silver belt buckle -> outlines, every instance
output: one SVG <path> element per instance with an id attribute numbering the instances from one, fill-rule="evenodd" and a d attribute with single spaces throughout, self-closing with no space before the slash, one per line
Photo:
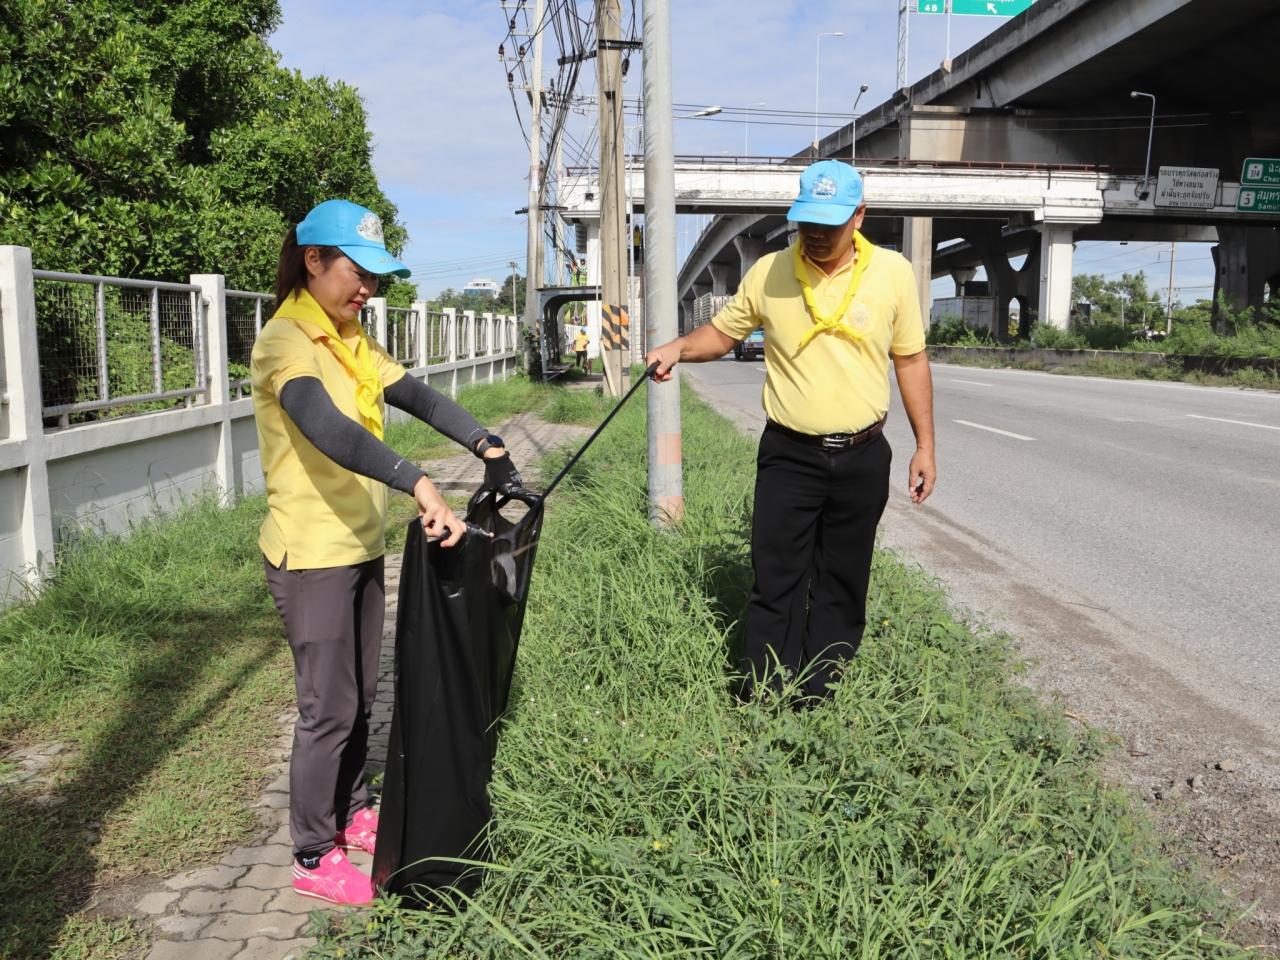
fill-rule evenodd
<path id="1" fill-rule="evenodd" d="M 847 448 L 850 444 L 853 436 L 849 434 L 835 434 L 833 435 L 825 435 L 822 440 L 822 445 L 824 449 L 833 449 L 837 450 Z"/>

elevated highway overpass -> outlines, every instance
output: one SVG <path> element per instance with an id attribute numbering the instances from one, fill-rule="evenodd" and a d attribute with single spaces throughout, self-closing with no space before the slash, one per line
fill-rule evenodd
<path id="1" fill-rule="evenodd" d="M 1259 215 L 1235 211 L 1240 183 L 1219 181 L 1212 204 L 1201 208 L 1159 207 L 1142 174 L 1120 174 L 1105 168 L 1048 164 L 935 163 L 896 160 L 863 166 L 869 215 L 864 230 L 875 241 L 908 250 L 913 224 L 928 220 L 930 244 L 951 244 L 942 257 L 913 251 L 924 300 L 930 279 L 943 275 L 971 276 L 975 261 L 985 266 L 989 277 L 1005 272 L 1002 296 L 1021 302 L 1023 317 L 1037 316 L 1064 328 L 1070 316 L 1073 243 L 1078 239 L 1142 239 L 1217 240 L 1221 225 L 1259 226 Z M 785 214 L 795 196 L 797 179 L 806 162 L 677 161 L 675 177 L 676 208 L 680 214 L 714 214 L 681 269 L 678 293 L 687 308 L 700 293 L 730 294 L 747 268 L 765 251 L 786 246 L 789 232 Z M 599 225 L 598 184 L 594 171 L 575 171 L 561 182 L 562 215 L 586 227 L 588 263 L 592 260 Z M 643 185 L 634 187 L 631 202 L 634 213 L 644 211 Z M 1009 255 L 1028 254 L 1020 271 L 1009 266 Z M 1279 214 L 1261 220 L 1280 227 Z"/>
<path id="2" fill-rule="evenodd" d="M 932 277 L 984 268 L 998 306 L 997 330 L 1007 332 L 1009 300 L 1020 301 L 1023 317 L 1066 325 L 1070 307 L 1071 243 L 1081 239 L 1191 239 L 1217 242 L 1215 290 L 1236 306 L 1261 303 L 1265 289 L 1280 286 L 1280 221 L 1269 215 L 1235 213 L 1235 192 L 1245 156 L 1280 156 L 1280 85 L 1274 78 L 1275 41 L 1280 35 L 1280 2 L 1273 0 L 1040 0 L 946 64 L 821 140 L 815 153 L 809 146 L 780 164 L 701 164 L 676 170 L 679 211 L 714 215 L 681 271 L 680 295 L 733 289 L 746 264 L 787 242 L 783 215 L 799 167 L 818 156 L 848 159 L 854 141 L 867 178 L 873 240 L 898 246 L 913 262 L 927 314 Z M 1212 204 L 1198 210 L 1156 208 L 1153 195 L 1140 199 L 1150 122 L 1150 101 L 1130 98 L 1134 89 L 1156 94 L 1150 176 L 1162 165 L 1217 169 L 1220 183 Z M 591 234 L 590 177 L 583 176 L 574 214 Z M 1028 256 L 1019 270 L 1008 261 L 1022 253 Z"/>

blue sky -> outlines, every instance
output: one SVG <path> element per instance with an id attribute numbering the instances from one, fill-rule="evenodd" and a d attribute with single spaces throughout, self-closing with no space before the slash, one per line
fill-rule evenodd
<path id="1" fill-rule="evenodd" d="M 328 0 L 283 0 L 283 24 L 270 39 L 285 66 L 342 80 L 359 89 L 366 103 L 374 142 L 374 166 L 384 190 L 398 206 L 411 238 L 404 256 L 424 297 L 479 277 L 504 278 L 513 259 L 525 270 L 525 220 L 513 212 L 527 204 L 528 151 L 497 54 L 509 17 L 498 0 L 367 0 L 358 4 Z M 768 109 L 813 111 L 815 94 L 815 40 L 818 33 L 842 31 L 844 36 L 822 38 L 819 111 L 849 113 L 859 84 L 870 84 L 859 110 L 874 106 L 889 96 L 896 78 L 897 0 L 686 0 L 673 2 L 673 100 L 680 103 L 741 107 L 763 101 Z M 1113 276 L 1142 269 L 1162 297 L 1168 281 L 1168 244 L 1078 244 L 1075 270 Z M 715 155 L 743 153 L 745 125 L 738 119 L 709 118 L 675 123 L 677 153 Z M 756 117 L 750 123 L 750 153 L 788 155 L 805 146 L 813 135 L 808 120 Z M 936 68 L 946 51 L 945 17 L 912 16 L 908 78 L 913 81 Z M 1175 299 L 1191 300 L 1211 294 L 1213 271 L 1207 245 L 1180 244 Z M 1004 22 L 995 18 L 952 17 L 951 52 L 958 53 Z M 638 54 L 627 77 L 627 97 L 640 97 L 641 72 Z M 575 117 L 571 133 L 579 143 L 589 140 L 590 117 Z M 594 68 L 587 67 L 580 93 L 594 94 Z M 934 283 L 935 296 L 951 295 L 950 280 Z M 630 21 L 630 0 L 623 0 L 624 25 Z M 593 8 L 592 0 L 578 0 L 583 12 Z"/>

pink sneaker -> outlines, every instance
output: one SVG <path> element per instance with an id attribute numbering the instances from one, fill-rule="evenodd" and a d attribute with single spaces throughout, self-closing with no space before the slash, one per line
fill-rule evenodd
<path id="1" fill-rule="evenodd" d="M 370 878 L 353 866 L 341 850 L 336 848 L 323 857 L 315 869 L 308 869 L 294 861 L 292 872 L 292 886 L 296 893 L 341 905 L 363 905 L 371 902 L 374 895 Z"/>
<path id="2" fill-rule="evenodd" d="M 353 818 L 345 830 L 339 831 L 335 839 L 337 846 L 347 849 L 354 849 L 373 854 L 375 848 L 378 823 L 377 813 L 371 808 L 363 808 Z"/>

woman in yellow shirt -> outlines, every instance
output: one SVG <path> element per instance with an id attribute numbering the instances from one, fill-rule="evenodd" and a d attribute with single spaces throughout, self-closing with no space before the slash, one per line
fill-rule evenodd
<path id="1" fill-rule="evenodd" d="M 408 412 L 485 458 L 485 487 L 505 491 L 521 481 L 500 439 L 481 427 L 467 411 L 410 375 L 360 326 L 361 310 L 385 274 L 410 274 L 385 248 L 380 219 L 369 210 L 344 200 L 330 200 L 315 207 L 285 238 L 278 267 L 275 314 L 263 328 L 252 352 L 251 377 L 261 460 L 269 507 L 259 536 L 268 584 L 282 617 L 294 659 L 298 710 L 290 768 L 290 825 L 294 848 L 293 887 L 298 893 L 342 904 L 366 903 L 374 896 L 369 878 L 348 861 L 343 849 L 374 850 L 378 817 L 370 807 L 364 772 L 369 720 L 375 696 L 385 608 L 384 575 L 386 490 L 389 486 L 415 497 L 426 533 L 452 548 L 466 531 L 426 474 L 383 443 L 384 401 Z"/>

